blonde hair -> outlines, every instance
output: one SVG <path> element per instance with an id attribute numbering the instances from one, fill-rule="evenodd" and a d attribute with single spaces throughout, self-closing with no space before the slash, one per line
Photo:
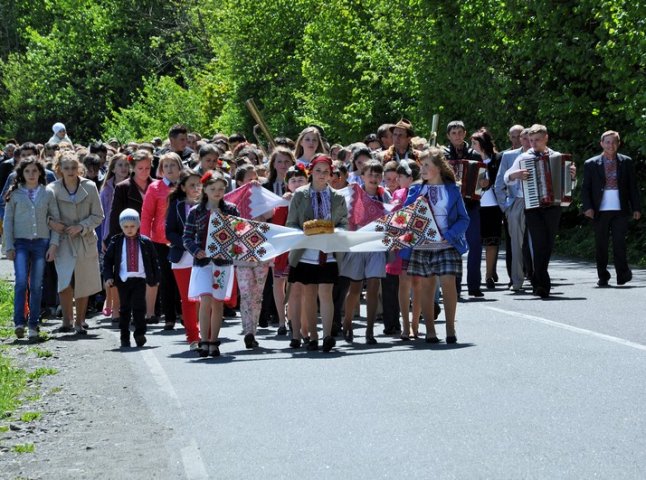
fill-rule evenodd
<path id="1" fill-rule="evenodd" d="M 184 168 L 184 166 L 181 159 L 177 153 L 173 152 L 168 152 L 161 156 L 157 170 L 156 175 L 159 179 L 163 177 L 163 165 L 164 161 L 170 160 L 175 162 L 178 166 L 180 173 Z"/>
<path id="2" fill-rule="evenodd" d="M 443 181 L 446 182 L 456 183 L 455 173 L 447 161 L 442 150 L 436 147 L 431 147 L 421 155 L 419 160 L 420 165 L 424 159 L 428 158 L 440 171 L 440 175 Z"/>
<path id="3" fill-rule="evenodd" d="M 59 151 L 55 159 L 53 165 L 53 169 L 55 174 L 59 179 L 62 175 L 62 164 L 65 162 L 71 162 L 76 164 L 78 171 L 77 173 L 80 175 L 84 174 L 84 167 L 82 171 L 81 168 L 82 165 L 77 154 L 75 152 L 67 150 Z"/>

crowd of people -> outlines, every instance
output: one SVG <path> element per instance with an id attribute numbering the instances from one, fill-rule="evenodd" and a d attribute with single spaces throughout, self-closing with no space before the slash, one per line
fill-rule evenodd
<path id="1" fill-rule="evenodd" d="M 14 323 L 16 336 L 37 342 L 41 317 L 56 314 L 63 319 L 59 331 L 87 335 L 87 314 L 99 311 L 119 328 L 122 348 L 131 347 L 131 325 L 136 346 L 144 346 L 148 326 L 163 321 L 166 331 L 183 324 L 188 348 L 203 357 L 220 355 L 220 331 L 224 317 L 240 316 L 244 346 L 251 350 L 259 345 L 257 327 L 276 324 L 276 335 L 291 335 L 290 348 L 319 349 L 318 317 L 322 323 L 322 351 L 333 350 L 338 336 L 354 343 L 353 320 L 364 290 L 367 314 L 365 344 L 378 344 L 377 323 L 383 321 L 383 334 L 408 342 L 420 337 L 420 318 L 425 319 L 425 342 L 440 343 L 434 323 L 444 309 L 447 343 L 457 343 L 455 320 L 459 298 L 478 298 L 503 285 L 514 293 L 530 290 L 533 295 L 547 299 L 553 290 L 548 269 L 562 209 L 557 201 L 528 208 L 528 180 L 537 175 L 527 164 L 535 158 L 559 155 L 548 147 L 549 134 L 545 125 L 512 126 L 508 133 L 510 148 L 499 152 L 489 129 L 479 128 L 468 137 L 463 121 L 451 121 L 446 128 L 447 145 L 438 148 L 416 134 L 410 121 L 402 118 L 349 145 L 329 144 L 321 127 L 309 126 L 294 140 L 278 137 L 266 147 L 251 143 L 241 134 L 217 134 L 208 140 L 180 125 L 171 126 L 167 140 L 122 145 L 114 139 L 85 146 L 73 144 L 63 123 L 55 123 L 52 136 L 46 144 L 6 142 L 0 163 L 2 251 L 15 265 Z M 211 258 L 207 252 L 207 229 L 213 212 L 240 217 L 238 206 L 225 200 L 225 195 L 249 184 L 266 189 L 290 202 L 252 219 L 302 230 L 308 220 L 328 220 L 338 229 L 348 229 L 348 207 L 340 189 L 357 183 L 369 198 L 401 210 L 421 197 L 429 204 L 442 238 L 421 242 L 411 248 L 388 252 L 326 253 L 313 249 L 296 249 L 265 262 L 243 262 Z M 582 186 L 583 214 L 593 220 L 599 288 L 608 286 L 611 277 L 608 267 L 609 236 L 612 240 L 617 284 L 622 285 L 633 279 L 626 258 L 626 236 L 630 218 L 640 220 L 641 208 L 633 161 L 619 152 L 620 134 L 611 130 L 600 135 L 601 154 L 585 161 Z M 501 281 L 496 267 L 500 245 L 504 238 L 508 283 Z M 460 166 L 466 161 L 480 171 L 470 191 Z M 466 296 L 462 294 L 464 254 L 466 258 Z M 564 172 L 576 183 L 575 163 Z"/>

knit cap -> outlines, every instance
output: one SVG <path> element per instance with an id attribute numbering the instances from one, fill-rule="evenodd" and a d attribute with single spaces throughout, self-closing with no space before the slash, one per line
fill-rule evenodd
<path id="1" fill-rule="evenodd" d="M 119 216 L 119 223 L 121 227 L 125 222 L 134 222 L 138 226 L 140 226 L 140 218 L 139 213 L 135 210 L 131 208 L 127 208 L 122 211 Z"/>

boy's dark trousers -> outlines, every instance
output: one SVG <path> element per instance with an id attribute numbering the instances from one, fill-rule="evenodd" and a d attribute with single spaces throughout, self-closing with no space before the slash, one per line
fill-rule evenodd
<path id="1" fill-rule="evenodd" d="M 135 339 L 146 334 L 146 323 L 145 319 L 146 309 L 146 282 L 144 278 L 129 278 L 124 282 L 119 282 L 117 286 L 120 302 L 120 317 L 119 326 L 121 333 L 121 342 L 129 342 L 130 338 L 129 324 L 132 318 L 135 328 L 134 335 Z"/>

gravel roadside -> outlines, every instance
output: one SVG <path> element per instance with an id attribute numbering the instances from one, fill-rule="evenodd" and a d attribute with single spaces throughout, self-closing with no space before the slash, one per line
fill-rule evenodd
<path id="1" fill-rule="evenodd" d="M 118 337 L 112 333 L 109 320 L 99 316 L 87 320 L 91 328 L 87 337 L 52 332 L 61 324 L 59 319 L 47 320 L 41 329 L 50 334 L 49 340 L 34 347 L 19 346 L 8 348 L 8 354 L 14 357 L 18 365 L 28 371 L 44 367 L 58 370 L 56 374 L 43 376 L 28 390 L 27 396 L 39 396 L 26 402 L 11 418 L 18 419 L 23 412 L 38 412 L 43 415 L 33 422 L 9 421 L 10 430 L 0 434 L 0 479 L 84 479 L 88 478 L 117 479 L 176 479 L 185 477 L 180 454 L 172 446 L 173 432 L 156 421 L 150 406 L 145 403 L 137 385 L 135 372 L 123 353 L 118 350 Z M 11 264 L 3 259 L 0 263 L 0 278 L 10 278 Z M 16 453 L 12 446 L 34 444 L 33 453 Z M 48 357 L 35 355 L 36 350 L 44 350 L 53 353 Z M 14 337 L 1 342 L 19 345 Z"/>

